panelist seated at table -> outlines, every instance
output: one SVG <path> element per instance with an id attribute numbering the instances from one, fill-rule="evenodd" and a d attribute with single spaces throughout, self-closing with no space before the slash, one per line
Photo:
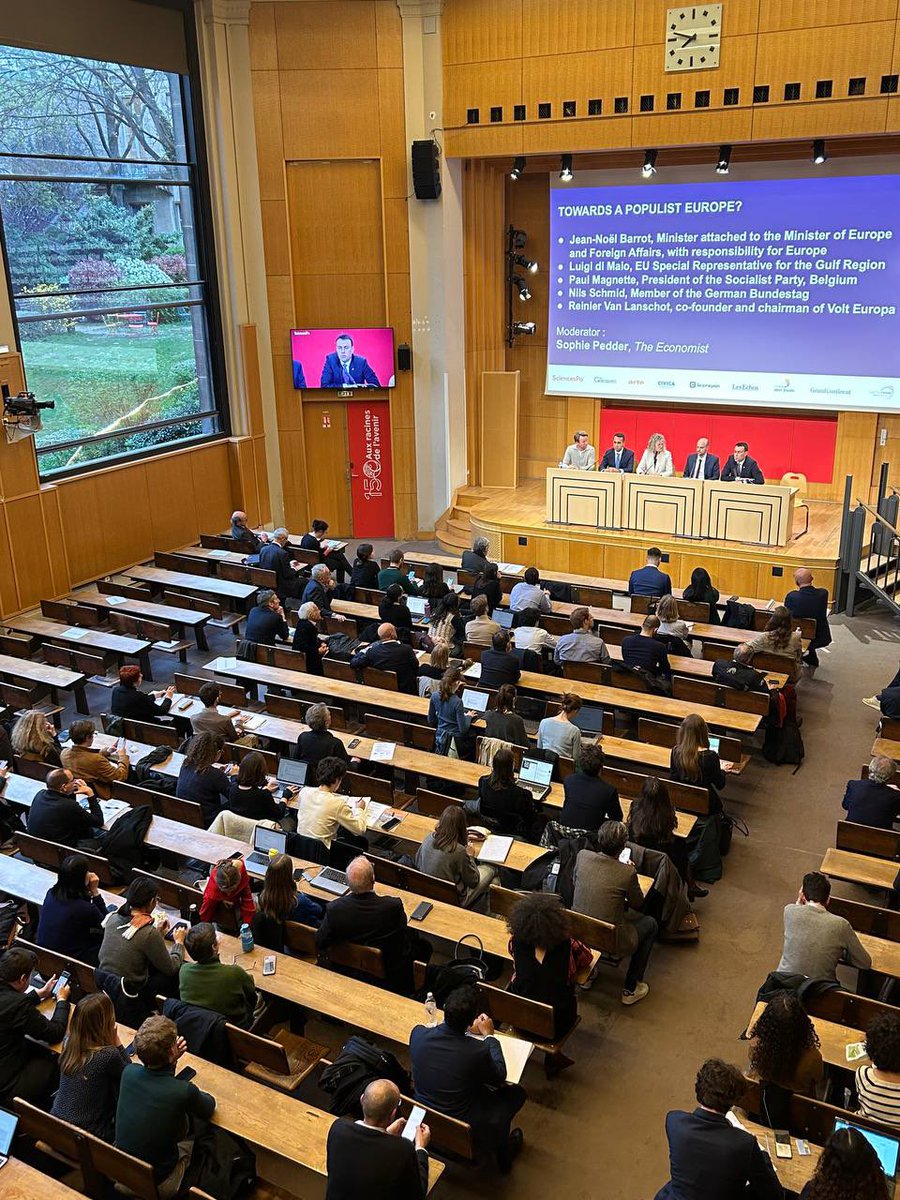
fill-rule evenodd
<path id="1" fill-rule="evenodd" d="M 688 455 L 683 474 L 683 478 L 694 479 L 720 479 L 720 462 L 717 456 L 709 453 L 709 440 L 702 436 L 696 443 L 696 452 Z"/>
<path id="2" fill-rule="evenodd" d="M 727 460 L 721 474 L 721 481 L 726 482 L 739 482 L 763 485 L 765 481 L 763 474 L 756 460 L 749 456 L 749 448 L 748 443 L 741 441 L 735 444 L 733 453 Z"/>
<path id="3" fill-rule="evenodd" d="M 583 430 L 574 434 L 573 443 L 567 447 L 559 466 L 564 469 L 594 470 L 596 463 L 596 452 L 594 447 L 589 444 L 589 434 Z"/>
<path id="4" fill-rule="evenodd" d="M 649 438 L 647 447 L 641 457 L 636 470 L 637 475 L 665 476 L 669 477 L 674 476 L 674 467 L 671 452 L 667 449 L 664 435 L 654 432 Z"/>
<path id="5" fill-rule="evenodd" d="M 600 471 L 617 471 L 621 473 L 633 473 L 635 465 L 634 460 L 634 451 L 625 447 L 625 434 L 616 432 L 613 436 L 613 443 L 612 448 L 606 450 L 600 464 Z"/>

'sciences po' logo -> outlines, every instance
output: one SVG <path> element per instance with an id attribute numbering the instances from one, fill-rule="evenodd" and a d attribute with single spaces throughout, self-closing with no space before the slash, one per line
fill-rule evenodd
<path id="1" fill-rule="evenodd" d="M 382 495 L 382 467 L 381 428 L 379 416 L 367 409 L 364 423 L 366 457 L 363 466 L 363 495 L 365 500 L 379 499 Z"/>

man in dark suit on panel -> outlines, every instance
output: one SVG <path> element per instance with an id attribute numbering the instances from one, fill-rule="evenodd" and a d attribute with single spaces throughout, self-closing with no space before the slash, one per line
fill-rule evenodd
<path id="1" fill-rule="evenodd" d="M 709 442 L 707 438 L 703 437 L 697 440 L 696 452 L 688 456 L 683 474 L 684 478 L 693 479 L 719 479 L 720 473 L 720 465 L 718 457 L 708 452 Z"/>
<path id="2" fill-rule="evenodd" d="M 293 372 L 293 385 L 295 389 L 305 389 L 307 386 L 303 365 L 299 360 L 294 359 L 292 364 Z"/>
<path id="3" fill-rule="evenodd" d="M 760 1148 L 753 1134 L 730 1124 L 725 1115 L 741 1099 L 748 1085 L 739 1069 L 718 1059 L 708 1059 L 701 1067 L 696 1078 L 695 1090 L 698 1106 L 693 1112 L 671 1111 L 666 1116 L 666 1129 L 669 1145 L 671 1179 L 657 1194 L 656 1200 L 709 1200 L 713 1197 L 732 1197 L 745 1196 L 754 1200 L 783 1200 L 784 1192 L 770 1159 Z"/>
<path id="4" fill-rule="evenodd" d="M 399 691 L 412 695 L 418 695 L 418 660 L 411 646 L 400 642 L 394 625 L 386 622 L 378 626 L 378 641 L 373 643 L 358 653 L 351 660 L 351 666 L 357 669 L 371 667 L 382 670 L 396 672 Z"/>
<path id="5" fill-rule="evenodd" d="M 335 351 L 326 357 L 321 376 L 321 388 L 381 387 L 377 377 L 365 358 L 354 354 L 354 343 L 350 334 L 340 334 L 336 340 Z"/>
<path id="6" fill-rule="evenodd" d="M 748 443 L 742 441 L 736 443 L 733 454 L 728 458 L 721 474 L 721 480 L 725 482 L 736 481 L 742 481 L 763 486 L 765 482 L 763 474 L 757 462 L 748 453 Z"/>
<path id="7" fill-rule="evenodd" d="M 634 473 L 634 452 L 625 447 L 625 435 L 617 432 L 613 437 L 613 447 L 605 451 L 600 464 L 599 470 L 615 470 L 621 473 Z"/>
<path id="8" fill-rule="evenodd" d="M 816 622 L 816 633 L 802 659 L 814 668 L 819 665 L 817 649 L 831 644 L 832 637 L 828 620 L 828 593 L 826 589 L 813 587 L 813 574 L 806 568 L 799 568 L 795 573 L 794 577 L 797 589 L 787 594 L 784 603 L 794 618 L 814 618 Z"/>
<path id="9" fill-rule="evenodd" d="M 325 1200 L 358 1200 L 363 1195 L 369 1200 L 425 1200 L 428 1182 L 428 1146 L 430 1139 L 429 1127 L 422 1122 L 416 1129 L 414 1142 L 401 1137 L 405 1121 L 399 1114 L 400 1091 L 394 1082 L 384 1079 L 375 1079 L 367 1086 L 361 1098 L 362 1121 L 337 1120 L 330 1126 L 327 1141 L 327 1184 Z"/>

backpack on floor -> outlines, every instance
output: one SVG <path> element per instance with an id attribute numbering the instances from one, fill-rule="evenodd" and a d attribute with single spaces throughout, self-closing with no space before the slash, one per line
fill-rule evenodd
<path id="1" fill-rule="evenodd" d="M 787 764 L 795 764 L 794 775 L 802 764 L 805 754 L 805 748 L 799 726 L 795 720 L 787 718 L 779 725 L 771 725 L 766 728 L 762 754 L 768 761 L 778 765 Z"/>
<path id="2" fill-rule="evenodd" d="M 726 603 L 722 622 L 723 626 L 739 629 L 752 630 L 754 626 L 755 611 L 753 606 L 729 599 Z"/>

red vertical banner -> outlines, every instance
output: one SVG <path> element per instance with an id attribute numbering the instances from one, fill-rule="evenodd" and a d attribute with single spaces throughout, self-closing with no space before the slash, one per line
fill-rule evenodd
<path id="1" fill-rule="evenodd" d="M 356 400 L 347 402 L 348 439 L 351 470 L 351 491 L 354 537 L 391 538 L 394 534 L 393 499 L 393 485 L 389 402 Z"/>

